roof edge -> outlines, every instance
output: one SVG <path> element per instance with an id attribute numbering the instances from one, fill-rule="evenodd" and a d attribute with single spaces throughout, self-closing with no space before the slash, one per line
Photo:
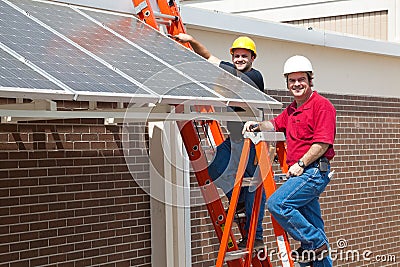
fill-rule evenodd
<path id="1" fill-rule="evenodd" d="M 206 29 L 216 31 L 235 32 L 259 37 L 291 42 L 315 45 L 327 47 L 388 56 L 400 57 L 400 51 L 398 43 L 382 41 L 364 38 L 337 33 L 312 29 L 308 30 L 300 27 L 286 24 L 267 21 L 216 11 L 211 11 L 204 9 L 187 6 L 181 6 L 181 16 L 185 24 L 200 29 Z M 225 23 L 229 20 L 229 24 Z"/>

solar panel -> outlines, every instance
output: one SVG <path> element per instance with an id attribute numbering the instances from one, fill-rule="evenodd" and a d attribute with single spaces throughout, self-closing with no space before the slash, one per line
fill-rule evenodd
<path id="1" fill-rule="evenodd" d="M 148 27 L 143 27 L 140 22 L 133 20 L 130 23 L 126 21 L 122 22 L 119 16 L 110 14 L 90 11 L 83 11 L 108 27 L 117 32 L 129 40 L 148 51 L 156 57 L 160 58 L 180 71 L 182 71 L 195 80 L 199 81 L 215 92 L 214 88 L 218 88 L 218 94 L 226 98 L 232 98 L 236 100 L 245 100 L 262 101 L 277 104 L 277 101 L 233 76 L 224 71 L 220 68 L 206 61 L 198 55 L 178 44 L 174 41 L 161 35 L 160 33 L 155 31 Z"/>
<path id="2" fill-rule="evenodd" d="M 163 95 L 183 96 L 192 97 L 217 97 L 214 93 L 206 90 L 200 85 L 193 82 L 189 79 L 179 74 L 158 60 L 150 56 L 146 53 L 136 48 L 127 42 L 108 31 L 69 7 L 57 5 L 50 5 L 38 2 L 22 1 L 14 1 L 18 6 L 27 11 L 34 17 L 45 23 L 52 28 L 85 49 L 89 51 L 130 76 L 140 83 L 145 85 L 158 94 Z M 147 26 L 143 28 L 143 23 L 131 17 L 118 16 L 118 22 L 124 24 L 129 24 L 149 30 Z M 176 90 L 183 85 L 187 85 L 187 90 Z M 153 29 L 151 33 L 157 33 Z"/>
<path id="3" fill-rule="evenodd" d="M 176 43 L 175 41 L 170 38 L 166 38 L 165 36 L 151 28 L 146 26 L 140 21 L 133 17 L 122 20 L 120 15 L 108 13 L 85 10 L 83 11 L 87 14 L 123 36 L 157 57 L 164 60 L 164 61 L 173 66 L 178 66 L 192 62 L 205 61 L 202 57 L 190 51 L 185 47 Z"/>
<path id="4" fill-rule="evenodd" d="M 35 88 L 53 90 L 63 90 L 55 84 L 39 74 L 23 63 L 19 60 L 12 56 L 6 52 L 0 49 L 0 87 L 13 87 L 35 89 Z"/>
<path id="5" fill-rule="evenodd" d="M 5 18 L 1 20 L 0 29 L 0 39 L 2 43 L 27 59 L 39 67 L 46 72 L 76 91 L 85 91 L 93 93 L 114 93 L 139 94 L 150 95 L 147 91 L 139 87 L 75 47 L 55 34 L 19 12 L 17 10 L 1 1 L 0 4 L 0 17 Z M 34 2 L 24 1 L 16 1 L 23 6 L 33 5 Z M 46 5 L 51 9 L 54 5 Z"/>
<path id="6" fill-rule="evenodd" d="M 77 7 L 52 2 L 46 3 L 27 0 L 0 0 L 0 42 L 28 60 L 49 75 L 78 94 L 97 96 L 112 96 L 124 94 L 137 98 L 141 97 L 169 103 L 181 103 L 186 100 L 193 99 L 206 102 L 212 100 L 227 104 L 248 102 L 264 107 L 271 105 L 280 106 L 280 103 L 247 84 L 240 79 L 211 64 L 196 54 L 140 21 L 133 16 Z M 45 86 L 38 84 L 28 75 L 23 75 L 33 89 Z M 17 82 L 10 82 L 15 86 L 19 86 Z"/>

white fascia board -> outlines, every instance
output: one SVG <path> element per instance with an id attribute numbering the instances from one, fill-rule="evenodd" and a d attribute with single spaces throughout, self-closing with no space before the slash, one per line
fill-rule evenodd
<path id="1" fill-rule="evenodd" d="M 182 21 L 194 28 L 208 28 L 217 31 L 228 32 L 232 32 L 240 34 L 246 34 L 256 36 L 289 41 L 309 43 L 317 45 L 323 45 L 323 32 L 311 31 L 303 28 L 271 22 L 258 20 L 237 15 L 215 11 L 213 11 L 185 6 L 182 6 L 181 13 Z"/>
<path id="2" fill-rule="evenodd" d="M 181 11 L 182 20 L 188 25 L 194 28 L 201 29 L 205 29 L 218 32 L 230 32 L 283 41 L 315 45 L 361 52 L 370 53 L 381 55 L 400 57 L 400 53 L 399 44 L 388 42 L 356 37 L 343 34 L 317 30 L 308 30 L 304 28 L 296 26 L 261 20 L 215 11 L 211 11 L 187 6 L 182 6 Z"/>
<path id="3" fill-rule="evenodd" d="M 400 48 L 398 43 L 391 42 L 387 42 L 376 40 L 366 39 L 345 35 L 326 33 L 325 36 L 325 42 L 324 46 L 329 47 L 342 49 L 381 55 L 400 57 Z"/>
<path id="4" fill-rule="evenodd" d="M 246 12 L 250 10 L 269 9 L 275 9 L 290 6 L 294 6 L 314 4 L 322 2 L 329 2 L 333 1 L 336 2 L 339 0 L 267 0 L 269 1 L 261 0 L 250 0 L 246 1 L 228 0 L 218 0 L 214 1 L 203 1 L 194 3 L 188 2 L 184 2 L 181 4 L 199 8 L 211 10 L 216 10 L 231 13 L 237 13 Z"/>
<path id="5" fill-rule="evenodd" d="M 378 1 L 364 0 L 353 0 L 351 1 L 321 3 L 310 5 L 303 5 L 289 6 L 275 9 L 271 8 L 238 12 L 243 15 L 256 18 L 282 22 L 283 21 L 291 21 L 309 19 L 347 15 L 381 11 L 391 11 L 392 9 L 394 0 L 382 0 Z"/>
<path id="6" fill-rule="evenodd" d="M 350 0 L 314 0 L 316 1 L 304 0 L 268 1 L 262 0 L 242 1 L 232 0 L 225 0 L 221 1 L 217 1 L 192 4 L 188 3 L 183 5 L 224 12 L 244 15 L 246 16 L 278 22 L 335 16 L 387 10 L 391 9 L 395 0 Z"/>

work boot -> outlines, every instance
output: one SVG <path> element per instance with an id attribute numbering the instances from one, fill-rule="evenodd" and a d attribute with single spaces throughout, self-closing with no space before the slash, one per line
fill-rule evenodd
<path id="1" fill-rule="evenodd" d="M 307 263 L 316 261 L 320 261 L 322 260 L 329 255 L 329 250 L 327 244 L 323 244 L 322 246 L 314 250 L 306 250 L 300 247 L 300 248 L 291 252 L 291 256 L 294 262 L 303 263 Z"/>

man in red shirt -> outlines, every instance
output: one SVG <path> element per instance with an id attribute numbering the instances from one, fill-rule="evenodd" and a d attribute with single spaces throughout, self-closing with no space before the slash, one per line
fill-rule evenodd
<path id="1" fill-rule="evenodd" d="M 328 267 L 332 266 L 332 261 L 329 255 L 329 245 L 324 230 L 324 224 L 318 199 L 330 180 L 330 166 L 329 162 L 335 155 L 333 146 L 336 130 L 336 110 L 328 100 L 312 90 L 313 69 L 310 61 L 303 56 L 293 56 L 287 60 L 284 66 L 284 75 L 286 79 L 287 87 L 295 99 L 280 115 L 270 121 L 257 122 L 253 121 L 246 122 L 242 131 L 269 131 L 273 130 L 285 133 L 287 146 L 287 162 L 290 167 L 287 175 L 289 179 L 268 199 L 268 209 L 281 226 L 296 240 L 301 241 L 301 247 L 291 253 L 292 258 L 302 265 L 313 261 L 313 267 L 321 266 Z"/>

